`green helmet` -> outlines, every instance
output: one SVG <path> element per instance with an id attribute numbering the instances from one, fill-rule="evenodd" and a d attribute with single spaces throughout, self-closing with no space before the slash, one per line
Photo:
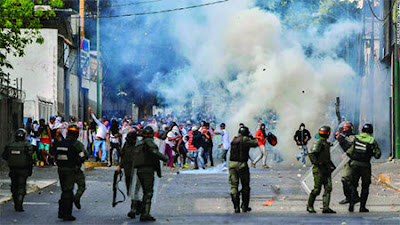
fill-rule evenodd
<path id="1" fill-rule="evenodd" d="M 318 133 L 320 137 L 327 138 L 330 136 L 331 128 L 328 126 L 323 126 L 319 129 Z"/>
<path id="2" fill-rule="evenodd" d="M 27 133 L 25 129 L 21 128 L 20 128 L 16 131 L 15 136 L 15 140 L 18 141 L 24 141 L 26 139 L 26 135 Z"/>
<path id="3" fill-rule="evenodd" d="M 145 137 L 153 137 L 154 135 L 154 131 L 152 127 L 150 126 L 146 126 L 142 131 L 142 136 Z"/>
<path id="4" fill-rule="evenodd" d="M 238 132 L 240 134 L 244 136 L 249 136 L 250 132 L 248 128 L 249 127 L 244 126 L 242 128 L 241 126 Z"/>
<path id="5" fill-rule="evenodd" d="M 137 135 L 136 131 L 130 131 L 127 135 L 126 137 L 126 141 L 129 143 L 135 143 L 137 136 Z"/>

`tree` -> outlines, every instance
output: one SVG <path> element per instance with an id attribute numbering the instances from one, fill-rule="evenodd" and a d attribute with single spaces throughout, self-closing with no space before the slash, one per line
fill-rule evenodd
<path id="1" fill-rule="evenodd" d="M 45 1 L 37 0 L 34 1 L 30 0 L 0 0 L 0 77 L 7 75 L 4 70 L 5 68 L 14 69 L 7 59 L 11 55 L 18 57 L 23 57 L 25 46 L 34 42 L 41 44 L 44 42 L 44 38 L 40 34 L 41 22 L 40 24 L 41 19 L 48 19 L 56 15 L 54 11 L 55 8 L 59 8 L 63 6 L 63 0 L 49 0 Z"/>

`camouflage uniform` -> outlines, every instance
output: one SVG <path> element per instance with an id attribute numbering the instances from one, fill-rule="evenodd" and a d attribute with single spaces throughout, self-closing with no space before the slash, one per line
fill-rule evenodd
<path id="1" fill-rule="evenodd" d="M 350 205 L 349 207 L 349 211 L 353 212 L 356 199 L 356 192 L 358 184 L 360 177 L 362 181 L 362 186 L 360 198 L 360 212 L 368 212 L 368 209 L 366 209 L 366 203 L 368 198 L 369 192 L 369 186 L 371 183 L 371 165 L 370 160 L 373 156 L 378 159 L 381 157 L 381 151 L 377 143 L 371 134 L 365 133 L 360 134 L 362 135 L 356 135 L 354 143 L 352 147 L 347 151 L 347 155 L 351 158 L 350 167 L 351 165 L 351 170 L 352 184 L 351 188 L 352 192 Z"/>
<path id="2" fill-rule="evenodd" d="M 323 212 L 326 212 L 330 210 L 329 207 L 330 200 L 332 188 L 332 181 L 331 177 L 332 169 L 332 163 L 330 157 L 330 144 L 326 138 L 322 137 L 316 141 L 313 146 L 309 152 L 309 157 L 313 165 L 314 188 L 311 192 L 308 200 L 307 211 L 311 212 L 315 212 L 314 207 L 313 207 L 316 197 L 321 193 L 322 185 L 324 186 L 323 203 Z"/>

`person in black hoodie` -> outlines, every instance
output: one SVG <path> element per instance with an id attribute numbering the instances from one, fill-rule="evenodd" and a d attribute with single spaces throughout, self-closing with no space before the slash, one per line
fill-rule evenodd
<path id="1" fill-rule="evenodd" d="M 306 159 L 308 148 L 307 149 L 307 144 L 308 142 L 311 138 L 310 132 L 306 129 L 305 128 L 305 124 L 303 123 L 301 123 L 299 129 L 300 130 L 297 130 L 294 136 L 294 139 L 297 145 L 301 151 L 301 153 L 297 155 L 297 159 L 298 161 L 301 157 L 303 166 L 304 168 L 306 165 Z"/>

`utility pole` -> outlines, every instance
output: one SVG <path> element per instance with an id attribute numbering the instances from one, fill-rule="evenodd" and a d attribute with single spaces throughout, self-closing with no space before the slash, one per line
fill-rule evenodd
<path id="1" fill-rule="evenodd" d="M 101 118 L 102 116 L 101 101 L 101 86 L 100 67 L 100 23 L 100 0 L 97 0 L 97 17 L 96 30 L 97 36 L 96 45 L 97 57 L 96 55 L 97 65 L 97 114 L 98 118 Z"/>
<path id="2" fill-rule="evenodd" d="M 374 66 L 375 62 L 375 19 L 373 14 L 371 10 L 370 14 L 371 22 L 371 28 L 370 49 L 370 55 L 369 64 L 370 62 L 369 69 L 369 75 L 370 82 L 367 82 L 368 84 L 371 88 L 369 91 L 370 95 L 370 106 L 368 110 L 370 113 L 366 119 L 370 120 L 371 124 L 374 124 L 375 118 L 374 108 L 375 98 L 375 70 Z M 374 4 L 372 4 L 373 10 L 375 10 Z"/>
<path id="3" fill-rule="evenodd" d="M 400 88 L 399 65 L 399 57 L 400 35 L 400 14 L 399 16 L 400 5 L 399 0 L 395 0 L 396 2 L 395 6 L 393 10 L 395 10 L 394 24 L 395 40 L 394 44 L 394 48 L 393 67 L 393 105 L 394 115 L 393 122 L 394 130 L 393 128 L 394 134 L 394 151 L 395 155 L 393 156 L 397 159 L 400 159 L 400 95 Z"/>

